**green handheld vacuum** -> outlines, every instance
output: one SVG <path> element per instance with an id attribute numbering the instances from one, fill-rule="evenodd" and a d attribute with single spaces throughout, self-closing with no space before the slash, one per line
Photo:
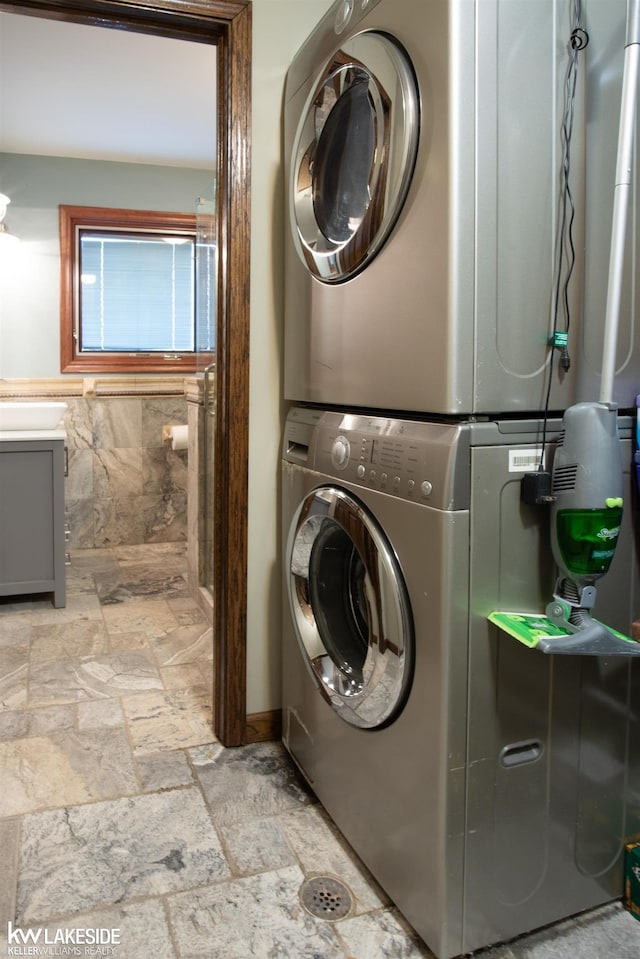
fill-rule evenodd
<path id="1" fill-rule="evenodd" d="M 563 419 L 564 432 L 555 454 L 552 475 L 551 540 L 553 553 L 559 572 L 553 600 L 546 609 L 547 617 L 573 635 L 561 640 L 548 640 L 549 652 L 584 653 L 603 655 L 618 651 L 628 656 L 633 650 L 632 644 L 620 639 L 603 625 L 593 620 L 591 613 L 596 601 L 596 583 L 609 569 L 618 541 L 623 508 L 623 475 L 621 451 L 617 425 L 617 410 L 614 404 L 584 402 L 568 408 Z"/>

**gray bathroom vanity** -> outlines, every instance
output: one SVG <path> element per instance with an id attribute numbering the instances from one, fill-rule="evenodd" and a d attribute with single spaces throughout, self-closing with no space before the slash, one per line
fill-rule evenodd
<path id="1" fill-rule="evenodd" d="M 65 430 L 0 431 L 0 596 L 52 593 L 54 607 L 63 607 L 65 602 L 64 463 Z"/>

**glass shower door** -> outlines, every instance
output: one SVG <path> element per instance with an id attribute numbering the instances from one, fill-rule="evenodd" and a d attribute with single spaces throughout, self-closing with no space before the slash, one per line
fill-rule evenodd
<path id="1" fill-rule="evenodd" d="M 200 475 L 199 479 L 200 487 L 201 507 L 198 523 L 200 585 L 213 597 L 214 492 L 215 417 L 216 413 L 215 362 L 216 328 L 218 288 L 218 254 L 216 204 L 216 183 L 213 179 L 206 196 L 198 196 L 196 208 L 196 327 L 197 351 L 197 370 L 202 373 L 204 382 L 202 415 L 204 419 L 198 434 L 201 444 Z"/>

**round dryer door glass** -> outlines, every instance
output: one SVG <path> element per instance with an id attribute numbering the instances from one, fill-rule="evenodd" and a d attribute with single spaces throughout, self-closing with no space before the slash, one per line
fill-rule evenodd
<path id="1" fill-rule="evenodd" d="M 362 728 L 375 728 L 390 722 L 404 705 L 413 669 L 413 626 L 407 592 L 402 573 L 389 543 L 373 517 L 360 502 L 343 490 L 330 486 L 317 489 L 306 497 L 297 512 L 290 534 L 287 550 L 289 597 L 294 624 L 303 656 L 323 696 L 346 722 Z"/>
<path id="2" fill-rule="evenodd" d="M 290 215 L 295 245 L 303 262 L 315 277 L 329 283 L 344 281 L 361 270 L 378 252 L 394 226 L 407 194 L 415 163 L 419 129 L 419 97 L 415 76 L 406 52 L 388 35 L 370 31 L 353 36 L 334 54 L 319 77 L 303 111 L 294 144 L 290 185 Z"/>

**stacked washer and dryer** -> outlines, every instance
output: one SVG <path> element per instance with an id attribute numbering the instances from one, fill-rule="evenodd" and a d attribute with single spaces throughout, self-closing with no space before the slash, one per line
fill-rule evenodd
<path id="1" fill-rule="evenodd" d="M 547 511 L 521 501 L 521 477 L 552 457 L 566 406 L 595 396 L 599 380 L 626 7 L 625 0 L 581 0 L 586 36 L 572 116 L 571 174 L 576 262 L 566 297 L 572 367 L 565 371 L 547 344 L 554 322 L 557 238 L 562 207 L 560 165 L 568 42 L 576 0 L 340 0 L 328 12 L 296 56 L 288 72 L 284 111 L 287 207 L 285 278 L 285 397 L 290 403 L 283 443 L 283 739 L 290 754 L 345 837 L 430 948 L 442 959 L 489 945 L 621 896 L 624 839 L 640 830 L 640 672 L 632 657 L 546 656 L 509 638 L 486 620 L 492 610 L 543 611 L 552 594 L 556 572 L 550 550 Z M 597 617 L 626 633 L 640 613 L 640 590 L 632 518 L 633 421 L 629 415 L 640 387 L 640 358 L 631 268 L 623 300 L 616 395 L 626 467 L 626 509 L 616 556 L 599 592 Z"/>

